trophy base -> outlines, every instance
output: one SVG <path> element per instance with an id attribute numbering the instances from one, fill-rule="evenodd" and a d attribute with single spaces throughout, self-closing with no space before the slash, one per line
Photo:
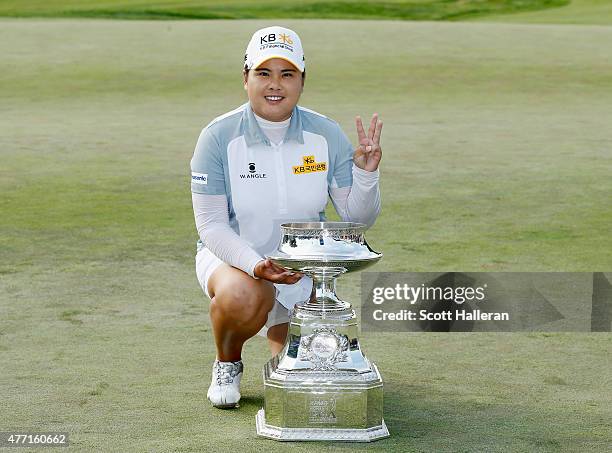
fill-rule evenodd
<path id="1" fill-rule="evenodd" d="M 283 351 L 266 363 L 263 370 L 264 392 L 264 407 L 257 415 L 257 435 L 280 441 L 324 441 L 369 442 L 390 436 L 382 415 L 383 403 L 383 383 L 377 367 L 363 355 L 359 343 L 351 333 L 354 326 L 354 311 L 348 321 L 343 319 L 337 327 L 330 324 L 315 327 L 302 325 L 299 316 L 293 317 L 287 342 Z M 312 344 L 317 344 L 317 339 L 332 340 L 332 344 L 338 344 L 345 350 L 338 363 L 347 367 L 343 369 L 334 364 L 317 362 L 314 358 Z"/>
<path id="2" fill-rule="evenodd" d="M 257 434 L 262 437 L 273 439 L 279 441 L 335 441 L 358 442 L 370 442 L 390 436 L 384 419 L 382 425 L 365 429 L 314 428 L 282 428 L 266 424 L 265 414 L 264 409 L 260 409 L 257 414 L 256 421 Z"/>

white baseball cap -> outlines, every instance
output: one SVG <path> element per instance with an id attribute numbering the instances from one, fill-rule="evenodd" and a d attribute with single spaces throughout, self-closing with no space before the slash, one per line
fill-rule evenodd
<path id="1" fill-rule="evenodd" d="M 245 69 L 257 68 L 262 63 L 272 58 L 281 58 L 293 64 L 300 72 L 304 72 L 305 68 L 305 59 L 303 50 L 299 36 L 292 30 L 278 26 L 273 26 L 258 30 L 253 35 L 247 47 L 245 54 Z"/>

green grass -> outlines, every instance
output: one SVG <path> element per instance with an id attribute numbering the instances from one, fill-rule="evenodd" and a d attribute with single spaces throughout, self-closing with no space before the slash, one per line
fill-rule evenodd
<path id="1" fill-rule="evenodd" d="M 246 100 L 240 81 L 241 54 L 253 31 L 271 21 L 118 21 L 25 19 L 0 21 L 0 156 L 0 431 L 17 429 L 69 431 L 74 451 L 214 451 L 220 449 L 285 451 L 289 447 L 255 437 L 254 417 L 262 402 L 261 368 L 267 358 L 265 341 L 257 337 L 246 344 L 243 406 L 237 411 L 213 411 L 204 399 L 214 353 L 206 301 L 196 282 L 193 259 L 196 238 L 189 193 L 189 161 L 200 129 L 213 118 Z M 309 58 L 306 88 L 300 104 L 337 118 L 354 142 L 353 117 L 378 111 L 383 119 L 382 214 L 368 237 L 372 247 L 386 254 L 376 271 L 606 271 L 612 262 L 610 228 L 612 89 L 612 29 L 606 27 L 352 21 L 283 21 L 301 35 Z M 488 451 L 606 451 L 611 441 L 609 334 L 366 334 L 361 335 L 365 352 L 379 367 L 385 381 L 385 417 L 393 437 L 372 445 L 291 444 L 291 450 Z M 358 303 L 358 275 L 340 281 L 339 295 Z"/>
<path id="2" fill-rule="evenodd" d="M 225 19 L 288 18 L 367 19 L 380 18 L 406 20 L 452 20 L 492 14 L 504 14 L 545 9 L 567 5 L 570 0 L 418 0 L 356 1 L 346 0 L 338 1 L 304 0 L 299 2 L 259 1 L 179 0 L 160 2 L 154 2 L 138 0 L 115 0 L 77 1 L 55 0 L 44 2 L 28 0 L 9 0 L 0 2 L 0 16 L 23 17 L 86 17 L 132 19 Z"/>
<path id="3" fill-rule="evenodd" d="M 477 18 L 476 19 L 485 21 L 525 23 L 578 24 L 612 25 L 612 2 L 609 0 L 573 0 L 565 6 L 536 11 L 524 12 L 519 12 L 512 14 L 493 14 Z"/>

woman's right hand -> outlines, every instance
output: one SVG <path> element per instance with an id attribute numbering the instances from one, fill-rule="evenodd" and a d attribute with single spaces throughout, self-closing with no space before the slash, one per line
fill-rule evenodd
<path id="1" fill-rule="evenodd" d="M 267 280 L 274 283 L 289 284 L 293 284 L 300 280 L 304 275 L 301 273 L 287 270 L 277 265 L 267 258 L 258 262 L 254 269 L 254 275 L 259 278 Z"/>

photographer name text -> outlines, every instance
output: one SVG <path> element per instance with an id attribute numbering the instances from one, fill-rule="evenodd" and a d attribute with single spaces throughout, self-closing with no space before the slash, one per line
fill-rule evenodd
<path id="1" fill-rule="evenodd" d="M 416 311 L 404 309 L 393 312 L 386 312 L 381 309 L 375 309 L 372 314 L 374 320 L 379 321 L 490 321 L 508 321 L 510 318 L 508 312 L 484 312 L 480 310 L 448 310 L 437 312 L 432 312 L 424 309 Z"/>

